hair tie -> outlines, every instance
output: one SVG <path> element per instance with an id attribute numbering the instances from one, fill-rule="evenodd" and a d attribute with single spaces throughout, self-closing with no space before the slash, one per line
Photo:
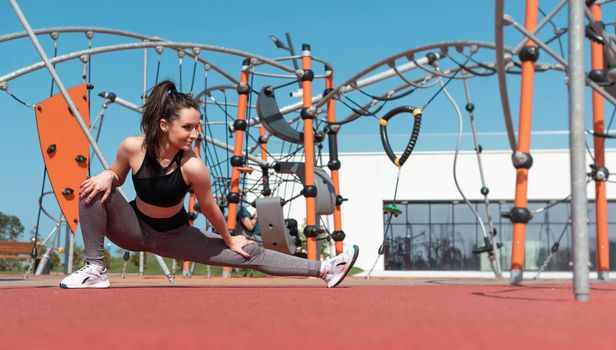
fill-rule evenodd
<path id="1" fill-rule="evenodd" d="M 177 92 L 176 88 L 174 86 L 170 86 L 167 92 L 167 95 L 171 95 L 173 93 Z"/>

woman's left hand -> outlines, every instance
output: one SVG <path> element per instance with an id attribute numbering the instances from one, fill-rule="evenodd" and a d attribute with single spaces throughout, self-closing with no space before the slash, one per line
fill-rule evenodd
<path id="1" fill-rule="evenodd" d="M 248 253 L 243 250 L 243 247 L 249 244 L 255 244 L 255 242 L 247 239 L 245 236 L 241 235 L 238 236 L 231 236 L 230 235 L 229 240 L 225 240 L 225 244 L 233 251 L 241 255 L 246 259 L 250 259 L 251 257 Z"/>

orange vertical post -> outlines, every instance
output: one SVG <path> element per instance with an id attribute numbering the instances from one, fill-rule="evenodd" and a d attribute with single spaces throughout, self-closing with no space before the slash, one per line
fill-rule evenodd
<path id="1" fill-rule="evenodd" d="M 237 211 L 237 207 L 240 202 L 241 198 L 239 191 L 240 175 L 241 175 L 240 168 L 246 163 L 243 154 L 243 145 L 244 135 L 246 128 L 246 111 L 248 96 L 250 89 L 248 85 L 249 71 L 249 59 L 245 59 L 243 64 L 240 79 L 240 83 L 237 89 L 239 96 L 237 118 L 234 127 L 235 138 L 234 147 L 234 155 L 231 159 L 232 171 L 230 183 L 230 192 L 227 197 L 228 207 L 227 226 L 230 231 L 234 231 L 236 227 Z"/>
<path id="2" fill-rule="evenodd" d="M 609 277 L 609 250 L 607 212 L 606 183 L 604 179 L 595 179 L 596 220 L 597 238 L 596 246 L 597 256 L 597 266 L 598 278 L 606 281 Z M 592 91 L 593 115 L 593 126 L 595 134 L 604 134 L 604 99 L 597 91 Z M 600 70 L 604 69 L 603 54 L 603 45 L 591 41 L 591 70 Z M 605 168 L 604 138 L 594 136 L 594 153 L 597 169 Z M 590 6 L 590 10 L 597 21 L 601 21 L 602 16 L 601 6 L 595 3 Z"/>
<path id="3" fill-rule="evenodd" d="M 228 207 L 227 226 L 231 234 L 235 233 L 237 217 L 237 208 L 241 198 L 239 185 L 240 183 L 240 168 L 246 163 L 243 154 L 243 146 L 244 134 L 247 127 L 246 118 L 246 110 L 248 98 L 251 89 L 248 85 L 250 59 L 245 59 L 243 63 L 240 78 L 240 83 L 238 84 L 237 91 L 239 96 L 238 105 L 237 118 L 234 124 L 235 141 L 234 144 L 234 154 L 231 160 L 232 171 L 230 183 L 230 191 L 227 196 Z M 228 266 L 223 269 L 227 273 L 231 270 Z"/>
<path id="4" fill-rule="evenodd" d="M 343 242 L 345 235 L 342 229 L 341 214 L 341 210 L 342 198 L 340 194 L 339 171 L 341 165 L 338 158 L 337 137 L 339 126 L 328 125 L 327 129 L 329 146 L 330 160 L 328 163 L 336 196 L 336 203 L 333 215 L 334 217 L 334 231 L 332 235 L 335 243 L 336 254 L 341 254 L 343 251 Z M 335 103 L 334 97 L 327 101 L 327 118 L 328 122 L 336 122 Z M 326 66 L 325 68 L 326 74 L 325 83 L 327 92 L 331 91 L 334 88 L 333 73 L 330 68 Z"/>
<path id="5" fill-rule="evenodd" d="M 528 157 L 526 162 L 514 164 L 516 168 L 516 187 L 514 205 L 516 213 L 512 213 L 513 228 L 511 270 L 511 283 L 519 283 L 522 279 L 525 255 L 525 239 L 526 223 L 531 219 L 527 206 L 528 173 L 533 160 L 530 156 L 530 145 L 532 112 L 535 64 L 538 58 L 538 49 L 535 43 L 529 40 L 520 53 L 522 64 L 521 97 L 519 117 L 519 135 L 517 151 L 523 153 Z M 534 31 L 537 24 L 538 10 L 538 0 L 526 0 L 526 11 L 525 28 L 530 32 Z"/>
<path id="6" fill-rule="evenodd" d="M 314 174 L 315 157 L 314 146 L 313 122 L 316 112 L 312 104 L 312 82 L 314 74 L 311 68 L 312 63 L 310 47 L 308 44 L 302 44 L 302 64 L 303 74 L 301 78 L 303 94 L 303 107 L 301 114 L 304 124 L 305 175 L 305 181 L 303 193 L 306 199 L 306 225 L 304 231 L 307 241 L 307 251 L 309 260 L 317 260 L 317 255 L 316 237 L 318 234 L 318 229 L 316 223 L 316 190 Z"/>

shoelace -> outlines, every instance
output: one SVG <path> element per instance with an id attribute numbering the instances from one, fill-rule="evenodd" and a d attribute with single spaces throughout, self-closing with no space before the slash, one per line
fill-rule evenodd
<path id="1" fill-rule="evenodd" d="M 89 270 L 91 266 L 92 266 L 94 265 L 87 264 L 81 268 L 74 273 L 90 272 L 87 270 Z"/>
<path id="2" fill-rule="evenodd" d="M 83 272 L 87 270 L 90 266 L 91 265 L 86 265 L 84 266 L 75 272 L 78 273 Z"/>

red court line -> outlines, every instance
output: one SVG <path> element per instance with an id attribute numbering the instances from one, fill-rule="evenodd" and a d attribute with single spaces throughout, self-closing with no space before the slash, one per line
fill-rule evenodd
<path id="1" fill-rule="evenodd" d="M 9 287 L 0 285 L 0 336 L 2 348 L 88 348 L 95 349 L 138 348 L 219 349 L 225 348 L 266 349 L 278 348 L 307 349 L 480 349 L 486 348 L 509 349 L 616 349 L 616 284 L 594 284 L 590 303 L 583 304 L 573 301 L 570 285 L 551 284 L 516 287 L 505 285 L 428 285 L 414 286 L 352 285 L 330 290 L 319 285 L 264 286 L 260 283 L 252 286 L 191 286 L 119 287 L 103 290 L 65 290 L 55 287 Z"/>

